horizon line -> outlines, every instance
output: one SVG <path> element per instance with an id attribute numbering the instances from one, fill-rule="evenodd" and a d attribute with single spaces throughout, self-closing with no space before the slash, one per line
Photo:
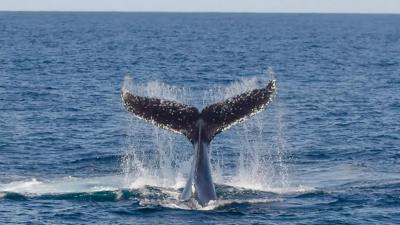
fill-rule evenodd
<path id="1" fill-rule="evenodd" d="M 181 13 L 183 14 L 188 13 L 207 14 L 205 13 L 222 14 L 281 14 L 346 14 L 369 15 L 400 15 L 400 12 L 360 12 L 342 11 L 344 12 L 336 11 L 216 11 L 211 11 L 213 10 L 207 11 L 167 11 L 169 10 L 161 11 L 155 11 L 157 10 L 152 11 L 142 10 L 144 11 L 136 10 L 138 11 L 132 10 L 133 11 L 127 10 L 16 10 L 0 9 L 0 13 L 5 12 L 25 13 L 23 12 L 32 13 L 39 13 L 43 12 L 56 13 L 167 13 Z"/>

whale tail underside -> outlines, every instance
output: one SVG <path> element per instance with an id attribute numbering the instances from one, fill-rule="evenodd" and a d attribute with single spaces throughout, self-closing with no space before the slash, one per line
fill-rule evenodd
<path id="1" fill-rule="evenodd" d="M 159 127 L 175 132 L 185 135 L 192 143 L 195 139 L 194 135 L 195 133 L 196 122 L 199 117 L 199 112 L 197 108 L 173 101 L 155 98 L 138 96 L 129 93 L 126 89 L 122 89 L 121 94 L 123 102 L 127 110 L 134 114 L 134 115 Z"/>
<path id="2" fill-rule="evenodd" d="M 198 120 L 201 119 L 204 121 L 204 127 L 205 141 L 210 142 L 217 134 L 246 119 L 254 115 L 268 105 L 271 101 L 276 91 L 275 80 L 271 80 L 266 87 L 258 89 L 254 89 L 205 107 L 200 113 L 197 108 L 173 101 L 155 98 L 139 96 L 132 94 L 127 89 L 122 89 L 121 94 L 123 102 L 128 111 L 140 118 L 145 120 L 159 127 L 185 135 L 194 144 L 198 135 L 196 125 Z"/>

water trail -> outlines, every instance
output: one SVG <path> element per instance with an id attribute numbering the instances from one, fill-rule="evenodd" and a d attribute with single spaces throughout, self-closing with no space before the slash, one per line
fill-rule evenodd
<path id="1" fill-rule="evenodd" d="M 210 147 L 210 153 L 212 164 L 214 182 L 252 189 L 265 190 L 278 190 L 288 189 L 288 166 L 284 163 L 287 158 L 285 136 L 284 137 L 283 105 L 278 96 L 267 109 L 241 124 L 219 134 L 212 143 Z M 142 185 L 151 185 L 163 187 L 183 187 L 190 170 L 191 159 L 194 154 L 191 144 L 182 136 L 165 131 L 134 118 L 130 123 L 128 130 L 128 139 L 124 157 L 122 161 L 122 169 L 126 177 L 125 182 L 134 187 Z M 213 87 L 203 93 L 195 93 L 190 90 L 167 85 L 157 81 L 152 81 L 142 85 L 136 85 L 129 79 L 125 80 L 124 87 L 137 94 L 174 100 L 193 105 L 195 100 L 192 96 L 203 96 L 203 107 L 214 102 L 257 88 L 264 87 L 270 80 L 276 78 L 273 70 L 269 68 L 266 75 L 248 78 L 233 83 L 224 87 Z"/>

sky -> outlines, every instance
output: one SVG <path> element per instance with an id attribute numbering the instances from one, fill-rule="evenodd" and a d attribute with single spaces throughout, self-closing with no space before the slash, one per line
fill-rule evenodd
<path id="1" fill-rule="evenodd" d="M 134 11 L 179 12 L 309 12 L 332 13 L 400 13 L 400 0 L 0 0 L 0 10 L 3 11 Z"/>

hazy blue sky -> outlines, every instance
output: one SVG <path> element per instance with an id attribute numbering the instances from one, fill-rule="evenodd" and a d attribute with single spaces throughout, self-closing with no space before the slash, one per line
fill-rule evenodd
<path id="1" fill-rule="evenodd" d="M 400 13 L 400 0 L 195 0 L 122 0 L 0 0 L 0 10 L 39 10 L 72 11 L 195 11 L 240 12 L 345 12 L 368 13 Z"/>

